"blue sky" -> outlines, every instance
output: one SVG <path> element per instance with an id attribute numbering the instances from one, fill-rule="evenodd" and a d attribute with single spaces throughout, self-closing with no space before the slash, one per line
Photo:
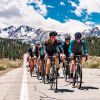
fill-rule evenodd
<path id="1" fill-rule="evenodd" d="M 76 8 L 76 7 L 71 5 L 72 2 L 76 4 L 78 6 L 80 4 L 79 0 L 43 0 L 43 4 L 47 6 L 47 9 L 47 15 L 43 17 L 46 18 L 44 19 L 50 18 L 54 19 L 63 23 L 67 21 L 65 20 L 71 19 L 78 20 L 82 22 L 86 22 L 88 21 L 92 22 L 96 24 L 100 24 L 100 13 L 96 12 L 95 11 L 91 12 L 92 13 L 88 15 L 87 11 L 88 9 L 83 8 L 83 10 L 81 16 L 77 16 L 74 12 Z M 35 4 L 35 3 L 31 3 L 31 4 L 34 8 L 36 10 L 40 8 Z M 48 7 L 48 6 L 52 6 L 50 7 Z"/>
<path id="2" fill-rule="evenodd" d="M 81 32 L 87 29 L 89 29 L 95 26 L 99 27 L 100 29 L 100 0 L 0 0 L 0 27 L 3 27 L 11 25 L 24 25 L 22 24 L 33 26 L 31 27 L 42 28 L 48 30 L 54 30 L 60 32 L 64 32 L 73 33 L 78 31 Z"/>

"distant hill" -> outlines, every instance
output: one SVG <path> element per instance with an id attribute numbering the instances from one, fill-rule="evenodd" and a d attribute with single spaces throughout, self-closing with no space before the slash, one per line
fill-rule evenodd
<path id="1" fill-rule="evenodd" d="M 22 26 L 16 26 L 18 27 L 13 26 L 9 26 L 2 29 L 0 27 L 0 37 L 5 38 L 20 39 L 24 40 L 24 42 L 31 41 L 36 42 L 34 41 L 39 40 L 44 41 L 48 36 L 48 32 L 50 32 L 41 28 L 33 28 L 30 26 L 24 25 L 20 25 Z M 98 27 L 94 27 L 94 28 L 86 30 L 85 29 L 82 33 L 84 38 L 85 37 L 94 37 L 92 36 L 100 37 L 100 29 Z M 60 33 L 59 31 L 58 36 L 58 38 L 62 40 L 64 40 L 64 38 L 67 33 L 62 33 L 64 32 Z"/>

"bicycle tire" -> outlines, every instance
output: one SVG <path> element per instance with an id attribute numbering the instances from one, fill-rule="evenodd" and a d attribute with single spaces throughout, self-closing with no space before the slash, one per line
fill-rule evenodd
<path id="1" fill-rule="evenodd" d="M 45 85 L 45 66 L 43 61 L 42 63 L 42 78 L 43 76 L 42 80 Z"/>
<path id="2" fill-rule="evenodd" d="M 50 87 L 52 91 L 53 89 L 56 90 L 57 85 L 56 81 L 57 83 L 56 77 L 57 77 L 56 73 L 56 69 L 54 65 L 51 67 L 50 82 Z"/>
<path id="3" fill-rule="evenodd" d="M 80 82 L 78 86 L 77 84 L 77 88 L 80 89 L 82 85 L 82 69 L 80 68 L 79 72 L 78 72 L 80 76 Z"/>
<path id="4" fill-rule="evenodd" d="M 75 72 L 75 74 L 73 80 L 73 85 L 74 87 L 76 83 L 77 84 L 77 88 L 80 89 L 82 85 L 82 70 L 80 66 L 78 66 Z M 79 68 L 79 69 L 78 70 L 78 68 Z"/>
<path id="5" fill-rule="evenodd" d="M 57 92 L 58 81 L 57 78 L 58 80 L 58 75 L 57 71 L 58 69 L 56 67 L 55 78 L 55 92 Z"/>

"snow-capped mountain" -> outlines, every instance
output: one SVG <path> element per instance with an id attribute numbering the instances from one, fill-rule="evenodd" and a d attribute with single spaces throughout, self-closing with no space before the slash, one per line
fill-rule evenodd
<path id="1" fill-rule="evenodd" d="M 39 29 L 33 28 L 32 27 L 25 25 L 21 25 L 23 26 L 14 27 L 16 26 L 11 26 L 1 29 L 0 30 L 0 37 L 5 38 L 6 38 L 21 39 L 25 41 L 34 41 L 39 40 L 44 41 L 48 36 L 47 32 L 48 34 L 48 31 L 41 29 L 43 28 L 37 28 Z"/>
<path id="2" fill-rule="evenodd" d="M 84 37 L 90 37 L 95 36 L 100 37 L 100 29 L 98 27 L 94 27 L 94 28 L 86 30 L 85 29 L 82 33 Z"/>
<path id="3" fill-rule="evenodd" d="M 19 39 L 30 38 L 30 36 L 34 33 L 35 29 L 31 27 L 26 25 L 21 25 L 23 26 L 14 27 L 16 26 L 11 26 L 1 29 L 0 30 L 0 37 L 7 38 L 18 38 Z"/>
<path id="4" fill-rule="evenodd" d="M 25 41 L 34 41 L 39 40 L 43 41 L 48 38 L 48 32 L 50 32 L 41 28 L 36 28 L 38 29 L 34 28 L 33 28 L 29 26 L 25 25 L 20 25 L 22 26 L 16 26 L 18 27 L 12 26 L 11 26 L 1 29 L 0 27 L 0 37 L 5 38 L 21 39 L 23 39 Z M 82 33 L 84 38 L 85 37 L 89 37 L 94 36 L 100 37 L 100 29 L 98 27 L 94 27 L 94 28 L 86 30 L 85 29 Z M 58 37 L 60 40 L 64 40 L 65 37 L 67 33 L 58 33 Z"/>

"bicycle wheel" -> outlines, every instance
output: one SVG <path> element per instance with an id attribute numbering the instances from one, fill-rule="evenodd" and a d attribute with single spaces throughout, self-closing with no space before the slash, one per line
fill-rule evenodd
<path id="1" fill-rule="evenodd" d="M 77 88 L 80 89 L 82 84 L 82 70 L 80 66 L 81 65 L 77 65 L 77 70 L 76 68 L 75 74 L 73 80 L 73 85 L 74 87 L 76 83 L 77 84 Z"/>
<path id="2" fill-rule="evenodd" d="M 80 66 L 80 69 L 78 71 L 78 79 L 77 88 L 80 89 L 82 84 L 82 70 Z"/>
<path id="3" fill-rule="evenodd" d="M 37 67 L 37 79 L 39 79 L 39 69 Z"/>
<path id="4" fill-rule="evenodd" d="M 58 77 L 58 70 L 57 72 L 58 69 L 56 67 L 55 72 L 55 92 L 57 92 L 57 91 L 58 79 L 57 81 Z"/>
<path id="5" fill-rule="evenodd" d="M 30 74 L 32 78 L 34 67 L 32 66 L 30 66 Z"/>
<path id="6" fill-rule="evenodd" d="M 45 65 L 43 61 L 42 63 L 42 80 L 45 85 Z"/>
<path id="7" fill-rule="evenodd" d="M 75 86 L 76 80 L 76 70 L 73 76 L 73 81 L 72 85 Z"/>
<path id="8" fill-rule="evenodd" d="M 66 81 L 67 76 L 66 75 L 66 67 L 64 63 L 63 65 L 63 73 L 65 81 Z"/>
<path id="9" fill-rule="evenodd" d="M 53 88 L 53 68 L 51 66 L 50 71 L 50 87 L 52 91 Z"/>
<path id="10" fill-rule="evenodd" d="M 30 71 L 31 76 L 32 78 L 32 68 Z"/>
<path id="11" fill-rule="evenodd" d="M 50 69 L 50 87 L 52 89 L 50 90 L 55 89 L 55 66 L 52 66 Z"/>
<path id="12" fill-rule="evenodd" d="M 70 69 L 69 62 L 67 62 L 66 67 L 66 80 L 67 82 L 69 78 L 70 80 Z"/>
<path id="13" fill-rule="evenodd" d="M 67 64 L 65 64 L 64 67 L 64 74 L 65 82 L 66 80 L 67 82 L 70 77 L 69 65 Z"/>

